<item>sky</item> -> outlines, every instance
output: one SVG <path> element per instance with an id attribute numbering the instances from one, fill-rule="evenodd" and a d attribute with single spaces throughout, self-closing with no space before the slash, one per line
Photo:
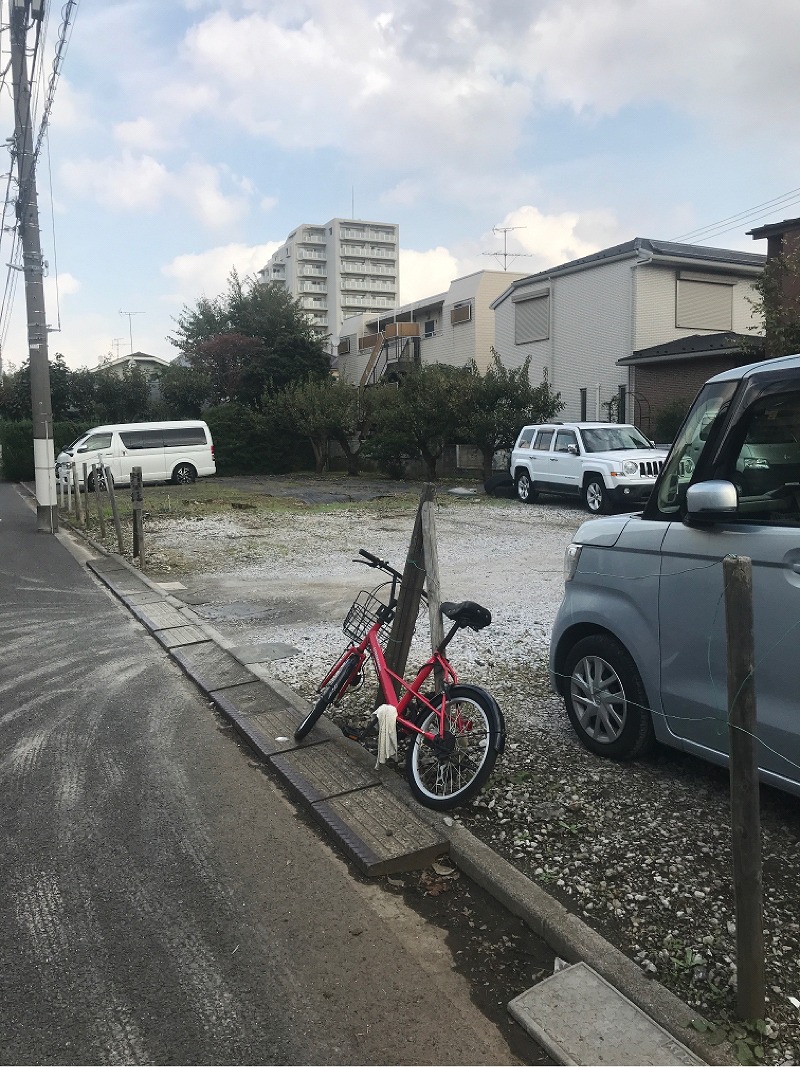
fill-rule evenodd
<path id="1" fill-rule="evenodd" d="M 452 279 L 483 269 L 536 272 L 636 237 L 694 240 L 706 245 L 766 253 L 766 242 L 746 236 L 751 227 L 800 216 L 800 4 L 792 0 L 203 0 L 78 0 L 64 32 L 62 7 L 46 0 L 46 25 L 35 82 L 37 131 L 50 92 L 51 104 L 37 169 L 50 356 L 60 352 L 73 369 L 140 350 L 170 360 L 179 353 L 168 339 L 182 310 L 223 291 L 231 269 L 251 277 L 296 226 L 340 217 L 397 223 L 400 228 L 400 303 L 444 292 Z M 25 299 L 19 271 L 6 272 L 13 253 L 13 232 L 0 232 L 4 289 L 0 325 L 4 369 L 27 359 Z M 13 136 L 11 74 L 6 70 L 0 101 L 0 141 Z M 4 69 L 10 56 L 5 2 L 0 49 Z M 60 33 L 65 41 L 56 71 L 52 64 Z"/>

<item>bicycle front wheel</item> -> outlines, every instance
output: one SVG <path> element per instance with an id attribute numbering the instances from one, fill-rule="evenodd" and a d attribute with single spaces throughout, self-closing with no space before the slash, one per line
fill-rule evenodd
<path id="1" fill-rule="evenodd" d="M 505 728 L 502 715 L 495 701 L 484 690 L 473 686 L 464 685 L 451 687 L 445 710 L 444 736 L 429 742 L 422 734 L 415 734 L 408 748 L 406 760 L 406 773 L 412 793 L 419 802 L 429 808 L 447 810 L 470 799 L 479 792 L 492 770 L 498 754 L 502 751 L 505 739 Z M 438 734 L 439 716 L 431 711 L 419 725 L 423 730 Z"/>
<path id="2" fill-rule="evenodd" d="M 335 702 L 350 683 L 358 668 L 358 656 L 354 653 L 349 656 L 327 684 L 323 687 L 313 708 L 296 729 L 293 736 L 297 742 L 303 740 L 329 706 Z"/>

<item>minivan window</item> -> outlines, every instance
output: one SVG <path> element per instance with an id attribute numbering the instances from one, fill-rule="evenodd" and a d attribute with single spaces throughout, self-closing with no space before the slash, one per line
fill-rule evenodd
<path id="1" fill-rule="evenodd" d="M 199 426 L 186 427 L 163 429 L 163 442 L 165 446 L 206 445 L 206 437 L 203 428 Z"/>
<path id="2" fill-rule="evenodd" d="M 664 515 L 675 515 L 683 509 L 687 490 L 706 444 L 723 420 L 731 399 L 738 385 L 737 381 L 724 381 L 706 385 L 698 396 L 672 447 L 659 479 L 656 499 L 658 510 Z"/>
<path id="3" fill-rule="evenodd" d="M 161 430 L 141 430 L 139 431 L 120 431 L 120 437 L 124 446 L 128 449 L 132 450 L 150 448 L 163 448 L 163 434 Z"/>
<path id="4" fill-rule="evenodd" d="M 109 432 L 90 435 L 80 446 L 80 451 L 89 451 L 94 450 L 107 449 L 111 447 L 112 434 Z"/>

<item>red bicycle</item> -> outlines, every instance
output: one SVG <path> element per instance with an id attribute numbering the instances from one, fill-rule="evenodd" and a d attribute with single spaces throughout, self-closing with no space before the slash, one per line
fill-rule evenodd
<path id="1" fill-rule="evenodd" d="M 505 726 L 502 712 L 491 694 L 477 686 L 461 684 L 445 652 L 456 632 L 466 628 L 478 631 L 492 623 L 489 610 L 472 601 L 441 604 L 441 612 L 453 625 L 410 683 L 387 667 L 384 646 L 397 606 L 402 575 L 385 561 L 362 548 L 359 562 L 387 573 L 391 578 L 371 591 L 361 590 L 348 613 L 342 628 L 351 642 L 319 685 L 317 702 L 295 731 L 295 740 L 302 741 L 325 711 L 363 683 L 365 662 L 368 658 L 374 667 L 385 702 L 397 709 L 397 728 L 408 740 L 405 769 L 411 792 L 423 805 L 444 811 L 470 799 L 482 788 L 505 744 Z M 420 690 L 438 667 L 443 679 L 442 692 L 425 695 Z M 361 740 L 376 728 L 365 730 L 341 727 L 347 737 Z M 386 601 L 378 596 L 389 587 Z"/>

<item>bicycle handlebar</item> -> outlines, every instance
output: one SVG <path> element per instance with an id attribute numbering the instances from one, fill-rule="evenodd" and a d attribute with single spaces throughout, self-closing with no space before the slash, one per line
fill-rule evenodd
<path id="1" fill-rule="evenodd" d="M 402 582 L 403 575 L 389 564 L 388 561 L 382 559 L 365 549 L 359 549 L 359 555 L 364 557 L 364 559 L 358 559 L 353 561 L 379 569 L 392 576 L 398 582 Z M 427 602 L 427 594 L 423 591 L 419 594 L 423 600 Z"/>

